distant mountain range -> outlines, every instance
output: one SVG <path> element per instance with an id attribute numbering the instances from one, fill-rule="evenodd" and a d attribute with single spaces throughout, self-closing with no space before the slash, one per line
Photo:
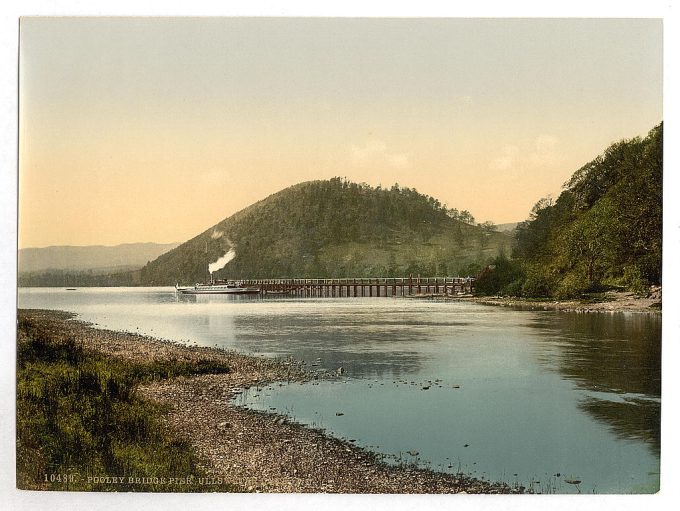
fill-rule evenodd
<path id="1" fill-rule="evenodd" d="M 519 223 L 520 222 L 514 222 L 510 223 L 497 224 L 496 228 L 499 232 L 508 233 L 512 233 L 516 228 Z"/>
<path id="2" fill-rule="evenodd" d="M 113 246 L 53 246 L 42 248 L 27 248 L 18 250 L 18 259 L 19 273 L 32 273 L 58 270 L 78 272 L 91 271 L 96 274 L 109 273 L 141 268 L 148 262 L 155 259 L 160 255 L 178 246 L 179 243 L 162 244 L 150 243 L 130 243 Z"/>

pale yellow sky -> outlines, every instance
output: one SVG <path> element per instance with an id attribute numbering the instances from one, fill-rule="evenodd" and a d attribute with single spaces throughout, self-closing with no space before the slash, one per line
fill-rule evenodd
<path id="1" fill-rule="evenodd" d="M 396 182 L 433 196 L 452 207 L 469 210 L 479 221 L 509 222 L 525 219 L 536 200 L 548 194 L 556 195 L 571 174 L 617 140 L 644 134 L 662 120 L 662 24 L 660 20 L 306 19 L 203 18 L 199 19 L 24 18 L 20 26 L 20 108 L 19 247 L 184 241 L 261 198 L 300 181 L 342 176 L 354 181 L 390 186 Z"/>

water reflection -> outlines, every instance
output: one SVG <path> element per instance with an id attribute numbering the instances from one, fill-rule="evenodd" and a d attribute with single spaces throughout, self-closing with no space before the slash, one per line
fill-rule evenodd
<path id="1" fill-rule="evenodd" d="M 464 470 L 501 480 L 546 481 L 556 473 L 583 480 L 582 491 L 656 491 L 658 484 L 660 375 L 660 316 L 644 315 L 555 313 L 550 311 L 517 311 L 459 302 L 436 302 L 386 299 L 294 299 L 282 297 L 177 295 L 172 288 L 144 289 L 114 289 L 62 290 L 19 290 L 21 307 L 46 307 L 76 311 L 80 318 L 107 328 L 136 331 L 158 337 L 261 354 L 302 359 L 311 366 L 333 370 L 341 366 L 351 378 L 340 382 L 275 387 L 249 397 L 249 404 L 267 411 L 274 407 L 307 423 L 322 425 L 338 436 L 355 439 L 358 444 L 392 455 L 418 450 L 421 459 L 441 468 L 462 464 Z M 577 491 L 566 483 L 557 492 Z"/>
<path id="2" fill-rule="evenodd" d="M 247 295 L 178 295 L 173 298 L 178 304 L 209 308 L 210 314 L 194 316 L 194 328 L 197 332 L 206 331 L 206 337 L 217 340 L 217 344 L 252 353 L 257 353 L 275 357 L 293 357 L 306 363 L 313 368 L 335 370 L 341 367 L 348 376 L 367 378 L 399 378 L 420 372 L 428 357 L 422 346 L 437 340 L 442 329 L 459 329 L 469 326 L 468 322 L 459 320 L 453 315 L 414 314 L 413 305 L 384 300 L 361 303 L 359 299 L 342 300 L 318 299 L 296 299 Z"/>
<path id="3" fill-rule="evenodd" d="M 167 297 L 172 296 L 172 301 L 179 303 L 211 304 L 218 303 L 232 303 L 236 302 L 249 303 L 254 303 L 264 301 L 266 298 L 259 295 L 249 294 L 210 294 L 198 295 L 177 293 L 173 291 L 171 295 L 169 293 Z"/>
<path id="4" fill-rule="evenodd" d="M 616 313 L 608 314 L 551 313 L 536 316 L 530 325 L 541 331 L 540 339 L 545 349 L 538 358 L 541 362 L 577 384 L 585 393 L 578 406 L 598 421 L 605 424 L 621 439 L 644 440 L 658 456 L 660 449 L 661 342 L 661 315 Z"/>
<path id="5" fill-rule="evenodd" d="M 233 318 L 237 348 L 252 352 L 260 352 L 272 355 L 291 355 L 314 366 L 331 370 L 342 367 L 349 376 L 369 378 L 384 377 L 398 377 L 419 372 L 427 356 L 422 349 L 417 349 L 413 342 L 424 343 L 435 341 L 434 328 L 442 325 L 455 326 L 455 322 L 424 321 L 417 324 L 417 332 L 412 328 L 405 328 L 403 314 L 396 310 L 377 316 L 374 311 L 338 309 L 334 308 L 326 310 L 302 310 L 298 312 L 286 311 L 280 314 L 275 313 L 264 315 L 240 314 Z"/>
<path id="6" fill-rule="evenodd" d="M 642 440 L 651 447 L 656 456 L 660 456 L 660 403 L 647 400 L 638 400 L 627 402 L 618 402 L 588 397 L 580 404 L 581 408 L 589 413 L 592 417 L 608 426 L 610 430 L 620 438 L 631 440 Z"/>

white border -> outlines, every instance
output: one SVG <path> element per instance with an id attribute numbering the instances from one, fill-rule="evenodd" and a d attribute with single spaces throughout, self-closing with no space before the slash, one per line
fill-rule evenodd
<path id="1" fill-rule="evenodd" d="M 2 195 L 0 207 L 0 333 L 0 498 L 12 509 L 50 509 L 55 511 L 85 508 L 119 510 L 123 505 L 128 509 L 171 510 L 246 507 L 260 509 L 297 510 L 305 508 L 345 509 L 349 506 L 369 506 L 374 509 L 430 509 L 435 506 L 462 509 L 583 509 L 637 510 L 641 508 L 666 509 L 678 494 L 676 453 L 680 452 L 675 436 L 677 431 L 677 371 L 680 322 L 677 292 L 677 270 L 680 239 L 680 219 L 677 206 L 678 178 L 673 169 L 679 169 L 677 151 L 671 141 L 680 140 L 675 123 L 677 111 L 677 54 L 679 26 L 676 11 L 669 0 L 624 1 L 574 0 L 558 5 L 546 2 L 520 0 L 453 3 L 446 5 L 431 1 L 410 2 L 399 0 L 373 5 L 355 0 L 329 3 L 297 0 L 284 2 L 255 0 L 237 5 L 215 1 L 134 1 L 27 0 L 3 6 L 0 29 L 1 75 L 0 132 L 2 136 L 0 147 L 0 188 Z M 27 15 L 94 16 L 337 16 L 357 17 L 602 17 L 663 18 L 665 38 L 664 138 L 667 142 L 665 159 L 664 310 L 662 449 L 662 491 L 654 496 L 538 496 L 516 497 L 476 496 L 351 496 L 126 494 L 42 492 L 17 492 L 14 481 L 14 362 L 16 237 L 17 75 L 18 17 Z"/>

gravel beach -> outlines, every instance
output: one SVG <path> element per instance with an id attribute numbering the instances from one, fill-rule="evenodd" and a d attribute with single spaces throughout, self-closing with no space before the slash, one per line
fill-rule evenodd
<path id="1" fill-rule="evenodd" d="M 661 287 L 651 290 L 648 296 L 640 297 L 630 292 L 612 291 L 606 292 L 601 301 L 556 300 L 531 300 L 514 297 L 474 297 L 467 300 L 486 305 L 512 307 L 523 309 L 540 310 L 556 310 L 566 312 L 578 312 L 582 313 L 597 312 L 622 312 L 645 313 L 661 313 Z"/>
<path id="2" fill-rule="evenodd" d="M 39 310 L 21 310 L 20 314 L 39 322 L 60 335 L 70 336 L 88 349 L 133 362 L 148 362 L 156 360 L 204 360 L 226 362 L 230 368 L 230 373 L 174 378 L 152 382 L 139 387 L 138 391 L 142 397 L 168 405 L 164 420 L 169 430 L 179 438 L 189 441 L 198 454 L 205 470 L 215 478 L 230 482 L 244 492 L 331 493 L 522 493 L 524 488 L 488 482 L 458 474 L 441 473 L 410 466 L 397 466 L 386 464 L 375 455 L 350 443 L 333 438 L 318 430 L 288 421 L 284 416 L 243 409 L 231 403 L 232 398 L 245 388 L 281 381 L 309 381 L 314 379 L 335 377 L 333 373 L 314 373 L 306 371 L 299 362 L 292 360 L 277 360 L 246 355 L 214 348 L 190 346 L 128 332 L 119 332 L 101 329 L 73 319 L 74 315 L 67 312 Z"/>

